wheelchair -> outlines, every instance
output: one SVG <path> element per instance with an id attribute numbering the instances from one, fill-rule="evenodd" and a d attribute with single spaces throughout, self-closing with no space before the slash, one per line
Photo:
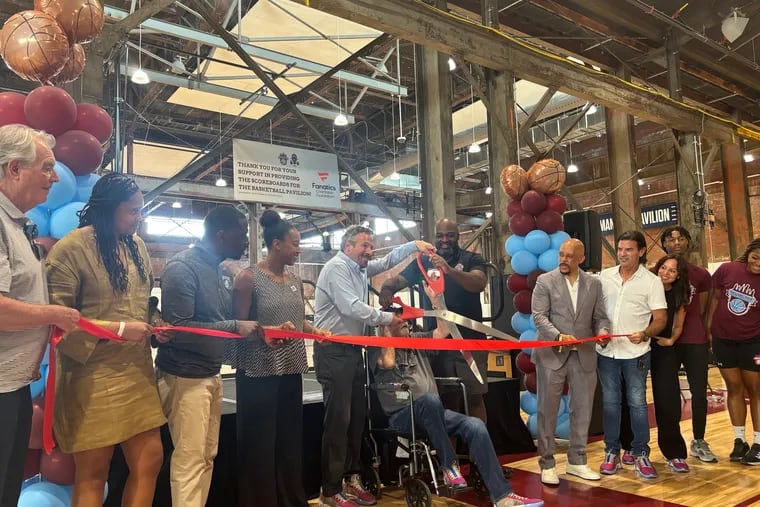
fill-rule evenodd
<path id="1" fill-rule="evenodd" d="M 450 497 L 457 493 L 473 490 L 481 497 L 488 497 L 488 492 L 474 463 L 469 463 L 468 488 L 452 488 L 446 485 L 437 458 L 437 453 L 426 439 L 426 435 L 415 427 L 413 410 L 410 410 L 412 432 L 406 434 L 388 428 L 388 419 L 382 410 L 377 395 L 377 391 L 391 391 L 404 394 L 399 396 L 407 398 L 410 408 L 415 398 L 406 383 L 372 383 L 368 377 L 367 394 L 369 421 L 363 457 L 370 464 L 364 467 L 362 478 L 366 488 L 378 498 L 381 494 L 381 484 L 404 487 L 406 504 L 410 507 L 431 507 L 433 495 Z M 438 385 L 459 385 L 463 391 L 465 402 L 465 413 L 467 413 L 466 398 L 466 388 L 460 378 L 436 378 Z M 398 449 L 409 458 L 405 460 L 397 457 Z M 459 456 L 460 463 L 468 461 L 467 457 Z"/>

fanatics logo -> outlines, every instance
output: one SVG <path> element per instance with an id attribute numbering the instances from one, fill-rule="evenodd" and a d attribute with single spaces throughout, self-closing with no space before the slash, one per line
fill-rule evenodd
<path id="1" fill-rule="evenodd" d="M 328 172 L 319 172 L 317 173 L 322 182 L 326 182 L 327 179 L 329 174 Z"/>

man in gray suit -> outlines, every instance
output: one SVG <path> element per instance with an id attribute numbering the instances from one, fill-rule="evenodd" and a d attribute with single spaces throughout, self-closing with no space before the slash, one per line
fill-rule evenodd
<path id="1" fill-rule="evenodd" d="M 536 366 L 538 409 L 538 449 L 542 483 L 553 485 L 559 484 L 554 457 L 557 414 L 565 381 L 569 384 L 570 404 L 570 441 L 566 473 L 588 480 L 600 480 L 600 476 L 588 466 L 585 451 L 597 377 L 597 360 L 594 341 L 582 345 L 534 349 L 531 357 Z M 539 335 L 537 339 L 547 341 L 562 341 L 608 333 L 610 326 L 602 299 L 602 288 L 599 280 L 578 268 L 585 258 L 584 244 L 577 239 L 569 239 L 560 246 L 558 268 L 539 276 L 532 295 L 532 312 Z"/>

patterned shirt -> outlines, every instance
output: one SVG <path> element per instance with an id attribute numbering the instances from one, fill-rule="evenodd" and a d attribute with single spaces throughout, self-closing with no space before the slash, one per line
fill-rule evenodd
<path id="1" fill-rule="evenodd" d="M 302 331 L 305 313 L 304 308 L 302 282 L 297 276 L 286 270 L 285 282 L 275 281 L 256 265 L 249 268 L 253 273 L 254 277 L 252 300 L 248 320 L 257 321 L 262 325 L 278 325 L 287 321 L 292 322 L 298 331 Z M 286 340 L 285 345 L 278 349 L 271 349 L 261 340 L 227 340 L 224 363 L 243 371 L 248 377 L 263 377 L 281 375 L 302 374 L 308 369 L 304 340 L 300 339 Z"/>

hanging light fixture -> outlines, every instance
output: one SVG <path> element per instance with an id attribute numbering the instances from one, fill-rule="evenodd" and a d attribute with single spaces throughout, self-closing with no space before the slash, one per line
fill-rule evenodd
<path id="1" fill-rule="evenodd" d="M 733 42 L 741 36 L 745 30 L 749 20 L 739 9 L 735 7 L 726 19 L 724 19 L 721 25 L 721 32 L 729 43 Z"/>
<path id="2" fill-rule="evenodd" d="M 139 66 L 137 70 L 133 72 L 131 79 L 133 83 L 141 85 L 150 84 L 150 79 L 146 72 L 142 69 L 142 24 L 140 24 L 139 29 L 138 62 Z M 141 9 L 141 1 L 139 5 Z"/>
<path id="3" fill-rule="evenodd" d="M 475 141 L 475 126 L 474 103 L 474 90 L 471 84 L 471 107 L 470 105 L 471 110 L 472 128 L 472 143 L 468 149 L 468 153 L 473 154 L 480 153 L 481 149 L 480 145 Z"/>
<path id="4" fill-rule="evenodd" d="M 449 57 L 448 60 L 448 66 L 450 71 L 454 71 L 456 68 L 456 62 L 452 59 L 454 58 Z"/>
<path id="5" fill-rule="evenodd" d="M 748 163 L 754 161 L 754 155 L 750 153 L 745 153 L 743 156 L 743 158 L 744 162 Z"/>
<path id="6" fill-rule="evenodd" d="M 342 127 L 348 125 L 348 120 L 347 116 L 343 113 L 342 94 L 341 95 L 342 88 L 342 84 L 341 79 L 339 74 L 338 77 L 338 104 L 339 110 L 338 114 L 334 119 L 334 125 Z M 337 43 L 340 48 L 340 31 L 339 24 L 336 25 L 337 39 Z"/>
<path id="7" fill-rule="evenodd" d="M 171 206 L 172 206 L 173 209 L 181 209 L 182 207 L 182 203 L 178 201 L 174 201 Z"/>
<path id="8" fill-rule="evenodd" d="M 572 158 L 572 140 L 569 144 L 570 162 L 570 163 L 567 168 L 567 173 L 576 173 L 580 170 L 579 169 L 577 165 L 573 163 Z"/>
<path id="9" fill-rule="evenodd" d="M 223 160 L 221 152 L 222 138 L 222 115 L 219 111 L 219 139 L 218 144 L 220 148 L 219 159 L 219 177 L 214 184 L 218 187 L 227 187 L 227 182 L 223 175 Z"/>
<path id="10" fill-rule="evenodd" d="M 393 100 L 393 96 L 391 94 L 392 104 L 392 125 L 393 147 L 393 171 L 390 177 L 391 180 L 396 181 L 400 180 L 400 175 L 397 171 L 396 165 L 397 151 L 397 140 L 399 143 L 402 136 L 401 133 L 398 138 L 396 137 L 395 124 L 395 104 Z M 401 104 L 399 99 L 399 115 L 401 115 Z"/>

